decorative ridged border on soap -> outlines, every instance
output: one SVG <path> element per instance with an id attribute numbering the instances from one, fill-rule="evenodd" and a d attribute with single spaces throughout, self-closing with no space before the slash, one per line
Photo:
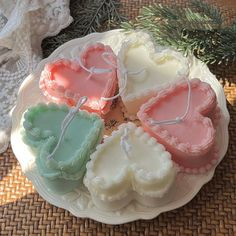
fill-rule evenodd
<path id="1" fill-rule="evenodd" d="M 68 59 L 60 59 L 53 62 L 46 64 L 43 71 L 42 71 L 39 83 L 39 87 L 43 93 L 45 97 L 46 97 L 51 101 L 59 103 L 61 99 L 65 101 L 65 103 L 68 103 L 68 100 L 77 101 L 80 96 L 77 94 L 75 94 L 69 90 L 67 90 L 62 86 L 58 85 L 56 81 L 51 79 L 51 72 L 55 67 L 62 66 L 66 66 L 72 69 L 73 70 L 80 70 L 81 68 L 78 64 Z M 52 90 L 50 91 L 52 92 L 48 92 L 48 89 Z"/>
<path id="2" fill-rule="evenodd" d="M 176 171 L 171 160 L 170 154 L 165 150 L 164 146 L 160 144 L 140 127 L 137 127 L 134 123 L 128 122 L 130 123 L 125 123 L 119 126 L 118 130 L 112 132 L 112 135 L 104 139 L 104 143 L 98 145 L 95 152 L 91 156 L 89 161 L 86 166 L 87 170 L 86 175 L 84 179 L 84 183 L 87 187 L 93 196 L 98 198 L 103 201 L 115 201 L 120 200 L 124 198 L 133 191 L 142 196 L 154 197 L 161 198 L 168 190 L 173 183 Z M 122 183 L 127 173 L 127 167 L 121 170 L 121 172 L 118 178 L 114 180 L 109 182 L 105 182 L 101 177 L 96 176 L 93 170 L 96 160 L 99 156 L 103 148 L 110 145 L 113 141 L 114 137 L 122 135 L 125 127 L 134 130 L 134 134 L 149 146 L 156 150 L 163 151 L 162 155 L 165 154 L 165 159 L 163 160 L 166 165 L 172 165 L 167 168 L 162 168 L 159 172 L 153 173 L 148 173 L 144 170 L 142 168 L 138 168 L 136 164 L 131 164 L 130 168 L 131 168 L 134 174 L 134 178 L 138 178 L 142 181 L 149 181 L 149 183 L 155 183 L 160 182 L 169 175 L 171 167 L 172 169 L 173 173 L 172 179 L 166 186 L 161 188 L 159 191 L 155 191 L 147 193 L 147 191 L 142 189 L 138 189 L 134 187 L 134 184 L 130 182 L 128 186 L 124 186 Z M 123 191 L 118 194 L 110 196 L 107 196 L 100 192 L 101 189 L 105 189 L 108 190 L 112 185 L 121 186 Z"/>
<path id="3" fill-rule="evenodd" d="M 217 105 L 214 112 L 213 111 L 213 115 L 210 117 L 212 121 L 215 128 L 217 127 L 220 121 L 221 117 L 221 110 L 219 106 Z"/>
<path id="4" fill-rule="evenodd" d="M 72 173 L 66 172 L 67 168 L 70 170 L 71 167 L 76 165 L 80 166 L 84 166 L 83 173 L 85 169 L 85 164 L 91 153 L 89 153 L 90 148 L 94 148 L 97 142 L 102 139 L 102 130 L 104 126 L 103 122 L 100 117 L 93 113 L 89 113 L 83 110 L 80 110 L 77 115 L 81 117 L 90 119 L 93 123 L 90 133 L 86 137 L 79 150 L 74 154 L 74 158 L 68 160 L 62 161 L 57 161 L 53 159 L 48 160 L 53 168 L 50 169 L 55 170 L 56 174 L 52 176 L 41 172 L 41 174 L 45 177 L 53 179 L 58 178 L 63 178 L 72 180 L 77 179 L 81 177 L 81 173 Z M 27 137 L 27 133 L 33 138 L 35 138 L 35 144 L 33 139 L 29 144 L 35 146 L 39 145 L 38 141 L 42 139 L 40 149 L 43 147 L 44 149 L 39 151 L 39 157 L 37 157 L 36 162 L 38 158 L 42 159 L 44 155 L 48 156 L 53 145 L 55 145 L 55 138 L 50 130 L 41 130 L 40 128 L 34 127 L 33 122 L 34 117 L 41 112 L 48 110 L 60 110 L 67 113 L 70 109 L 65 105 L 60 105 L 49 103 L 48 105 L 41 103 L 33 107 L 29 108 L 24 115 L 24 119 L 23 126 Z M 99 137 L 96 141 L 94 137 Z"/>
<path id="5" fill-rule="evenodd" d="M 196 178 L 192 178 L 188 179 L 189 175 L 183 175 L 184 177 L 173 193 L 168 194 L 168 196 L 175 196 L 173 201 L 156 207 L 144 207 L 137 204 L 130 204 L 120 212 L 122 216 L 115 211 L 111 211 L 109 212 L 97 209 L 89 204 L 85 203 L 84 199 L 80 197 L 77 193 L 72 192 L 61 199 L 56 195 L 51 193 L 45 186 L 45 183 L 35 170 L 32 170 L 31 162 L 25 160 L 25 155 L 28 155 L 30 160 L 34 160 L 34 155 L 26 151 L 21 138 L 16 131 L 20 125 L 20 119 L 22 112 L 26 109 L 28 105 L 38 101 L 39 98 L 37 94 L 30 94 L 30 92 L 39 86 L 34 82 L 38 80 L 38 75 L 46 61 L 54 59 L 61 53 L 65 54 L 71 51 L 78 45 L 83 45 L 92 40 L 97 41 L 111 42 L 116 51 L 123 39 L 123 31 L 115 30 L 103 33 L 95 33 L 88 35 L 84 38 L 80 38 L 73 40 L 58 48 L 49 58 L 42 60 L 40 64 L 33 75 L 28 76 L 22 85 L 19 94 L 18 100 L 12 116 L 12 135 L 11 140 L 12 144 L 12 148 L 22 168 L 27 177 L 34 185 L 39 194 L 50 203 L 67 210 L 77 217 L 88 217 L 97 221 L 108 224 L 121 224 L 140 219 L 152 219 L 164 212 L 172 210 L 182 206 L 186 204 L 198 193 L 202 186 L 211 180 L 214 174 L 215 166 L 205 175 L 200 175 Z M 220 107 L 222 112 L 222 116 L 218 131 L 220 144 L 220 160 L 222 160 L 227 149 L 228 141 L 228 132 L 229 114 L 226 105 L 225 95 L 221 85 L 211 73 L 205 64 L 204 65 L 198 60 L 196 59 L 196 69 L 201 74 L 203 81 L 209 81 L 213 88 L 217 90 L 217 95 Z M 182 191 L 181 184 L 186 186 L 187 191 Z M 87 190 L 82 189 L 80 194 L 87 194 Z"/>
<path id="6" fill-rule="evenodd" d="M 207 127 L 207 135 L 206 140 L 202 140 L 202 144 L 196 145 L 191 145 L 188 143 L 184 143 L 180 142 L 177 138 L 173 136 L 166 130 L 160 125 L 152 125 L 154 133 L 158 133 L 161 138 L 166 140 L 171 145 L 175 146 L 181 151 L 193 155 L 198 156 L 200 152 L 202 155 L 208 152 L 212 146 L 214 142 L 215 138 L 215 131 L 213 127 L 212 121 L 208 118 L 200 116 L 198 118 L 199 122 L 203 122 Z M 152 98 L 146 103 L 142 105 L 137 115 L 141 122 L 143 123 L 149 122 L 150 118 L 146 112 L 157 102 L 170 95 L 177 89 L 186 88 L 187 90 L 187 84 L 186 80 L 180 80 L 170 86 L 164 90 L 160 91 L 157 96 Z M 207 98 L 203 104 L 201 104 L 202 109 L 196 108 L 200 114 L 206 109 L 209 104 L 213 107 L 216 106 L 216 96 L 214 92 L 211 88 L 209 84 L 202 82 L 198 79 L 193 79 L 189 82 L 191 83 L 191 88 L 198 86 L 202 90 L 208 95 Z"/>
<path id="7" fill-rule="evenodd" d="M 76 94 L 69 90 L 67 90 L 62 86 L 58 85 L 56 81 L 52 79 L 51 75 L 51 71 L 56 67 L 60 66 L 64 66 L 68 67 L 73 70 L 78 71 L 82 69 L 80 65 L 75 61 L 63 58 L 50 63 L 46 64 L 43 71 L 42 71 L 39 83 L 39 86 L 43 93 L 45 97 L 46 97 L 51 101 L 55 102 L 60 103 L 61 100 L 69 105 L 75 103 L 80 98 L 80 94 Z M 101 97 L 109 97 L 114 95 L 116 91 L 117 85 L 117 81 L 116 68 L 111 68 L 111 74 L 109 77 Z M 112 50 L 109 46 L 104 45 L 100 43 L 94 44 L 88 44 L 81 53 L 78 57 L 80 56 L 82 61 L 85 66 L 86 64 L 86 58 L 89 51 L 93 49 L 100 49 L 98 50 L 104 49 L 104 52 L 110 53 L 116 57 Z M 101 107 L 100 108 L 100 112 L 105 115 L 109 110 L 112 101 L 104 101 L 100 100 Z M 91 106 L 90 109 L 95 110 Z M 116 64 L 114 61 L 111 63 Z M 51 89 L 51 92 L 47 91 Z"/>
<path id="8" fill-rule="evenodd" d="M 198 168 L 186 168 L 175 163 L 178 167 L 178 169 L 182 172 L 184 172 L 190 174 L 203 174 L 210 170 L 211 168 L 217 164 L 220 156 L 219 155 L 219 149 L 216 147 L 218 146 L 216 142 L 215 143 L 213 147 L 213 151 L 211 154 L 211 161 L 205 166 Z M 221 118 L 221 110 L 219 106 L 217 105 L 214 112 L 212 116 L 210 117 L 214 125 L 214 127 L 217 127 Z"/>
<path id="9" fill-rule="evenodd" d="M 180 172 L 183 172 L 189 174 L 203 174 L 207 172 L 214 166 L 218 163 L 219 159 L 219 151 L 217 147 L 216 142 L 213 147 L 213 150 L 211 154 L 211 161 L 205 166 L 203 166 L 199 168 L 188 168 L 181 166 L 176 163 L 175 163 Z"/>
<path id="10" fill-rule="evenodd" d="M 145 45 L 145 46 L 149 52 L 150 56 L 150 58 L 160 58 L 164 56 L 165 55 L 171 56 L 175 58 L 179 61 L 180 61 L 182 66 L 183 66 L 179 72 L 179 76 L 177 76 L 177 80 L 184 77 L 188 74 L 189 70 L 188 65 L 188 60 L 180 53 L 176 51 L 167 48 L 155 47 L 155 46 L 152 41 L 151 37 L 150 35 L 144 32 L 140 31 L 131 36 L 133 36 L 123 43 L 121 48 L 118 54 L 118 83 L 120 88 L 124 82 L 124 78 L 123 75 L 126 70 L 125 66 L 123 63 L 127 49 L 131 46 L 135 44 L 141 44 Z M 121 95 L 123 101 L 125 102 L 129 102 L 140 99 L 144 97 L 148 96 L 153 93 L 157 94 L 157 91 L 162 89 L 170 85 L 173 81 L 169 82 L 158 85 L 157 86 L 153 88 L 147 89 L 144 91 L 137 94 L 131 94 L 125 95 L 125 93 Z M 157 54 L 159 55 L 154 55 Z"/>
<path id="11" fill-rule="evenodd" d="M 102 97 L 108 98 L 112 96 L 114 96 L 118 84 L 117 79 L 117 70 L 114 66 L 113 68 L 111 67 L 112 72 L 111 73 L 104 89 L 103 94 L 102 92 Z M 84 65 L 86 65 L 86 57 L 90 50 L 95 49 L 100 49 L 100 50 L 104 49 L 104 51 L 109 53 L 114 57 L 112 58 L 116 58 L 116 56 L 110 46 L 106 45 L 103 44 L 98 42 L 99 43 L 93 43 L 87 44 L 81 54 L 81 59 Z M 110 109 L 111 103 L 112 105 L 112 100 L 108 101 L 99 101 L 103 104 L 101 110 L 102 108 L 102 114 L 106 114 Z M 117 65 L 117 61 L 116 60 L 112 60 L 111 63 L 115 65 Z"/>

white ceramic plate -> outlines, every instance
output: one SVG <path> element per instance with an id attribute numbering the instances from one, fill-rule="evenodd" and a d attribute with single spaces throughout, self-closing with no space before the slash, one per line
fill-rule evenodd
<path id="1" fill-rule="evenodd" d="M 20 123 L 22 115 L 27 108 L 45 100 L 39 89 L 38 84 L 40 74 L 44 66 L 47 62 L 52 61 L 59 57 L 72 57 L 72 53 L 75 53 L 75 49 L 79 46 L 98 41 L 111 46 L 116 54 L 119 50 L 121 44 L 126 37 L 120 30 L 115 30 L 107 32 L 91 34 L 83 38 L 79 38 L 66 43 L 53 52 L 51 56 L 41 62 L 33 73 L 28 76 L 20 87 L 17 103 L 12 115 L 12 125 L 11 144 L 16 157 L 20 163 L 22 170 L 35 187 L 39 194 L 50 203 L 54 205 L 68 210 L 74 215 L 80 217 L 86 217 L 94 219 L 100 222 L 111 224 L 119 224 L 140 219 L 150 219 L 159 215 L 160 213 L 172 210 L 182 206 L 189 202 L 198 192 L 204 184 L 211 180 L 214 174 L 215 168 L 204 174 L 194 175 L 178 173 L 175 187 L 171 192 L 162 204 L 155 208 L 151 208 L 145 207 L 133 202 L 123 209 L 116 212 L 109 212 L 103 211 L 95 207 L 88 192 L 85 188 L 77 189 L 63 196 L 55 194 L 49 190 L 40 176 L 35 166 L 35 156 L 31 149 L 23 143 L 21 136 L 21 130 L 22 128 Z M 221 86 L 214 76 L 209 72 L 208 67 L 193 57 L 191 72 L 191 76 L 200 78 L 203 81 L 209 82 L 217 95 L 218 103 L 221 109 L 222 114 L 217 131 L 217 142 L 220 143 L 220 160 L 222 160 L 227 150 L 228 144 L 228 132 L 229 114 L 227 110 L 224 92 Z"/>

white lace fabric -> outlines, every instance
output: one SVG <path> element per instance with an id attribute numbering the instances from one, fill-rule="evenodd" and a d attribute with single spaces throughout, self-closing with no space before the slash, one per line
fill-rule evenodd
<path id="1" fill-rule="evenodd" d="M 44 38 L 58 34 L 60 30 L 68 26 L 73 20 L 70 15 L 69 6 L 69 0 L 0 0 L 0 153 L 5 151 L 9 144 L 11 127 L 11 111 L 15 104 L 19 87 L 28 74 L 32 72 L 42 58 L 41 43 Z"/>

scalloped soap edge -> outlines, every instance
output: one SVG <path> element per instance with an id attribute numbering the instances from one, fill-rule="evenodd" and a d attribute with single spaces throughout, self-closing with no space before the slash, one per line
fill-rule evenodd
<path id="1" fill-rule="evenodd" d="M 82 69 L 80 65 L 71 59 L 62 58 L 46 64 L 41 74 L 39 82 L 39 87 L 45 97 L 54 102 L 61 103 L 65 103 L 70 105 L 76 102 L 80 97 L 80 95 L 74 93 L 68 89 L 67 90 L 62 86 L 58 85 L 56 81 L 51 79 L 51 71 L 56 67 L 61 65 L 69 67 L 70 69 L 78 71 Z M 114 67 L 111 72 L 111 76 L 108 77 L 108 80 L 104 89 L 101 96 L 104 97 L 109 97 L 114 95 L 116 91 L 117 85 L 117 75 L 116 70 Z M 107 51 L 116 57 L 110 46 L 99 43 L 94 43 L 92 44 L 88 44 L 81 53 L 81 57 L 84 62 L 87 54 L 91 49 L 95 48 L 104 49 L 104 52 L 108 52 Z M 89 107 L 91 109 L 95 111 L 101 111 L 102 114 L 106 114 L 110 109 L 112 101 L 101 101 L 101 105 L 100 109 L 96 109 Z M 48 91 L 48 89 L 52 90 L 54 94 Z"/>
<path id="2" fill-rule="evenodd" d="M 184 167 L 180 165 L 175 162 L 176 165 L 180 172 L 183 172 L 189 174 L 203 174 L 207 172 L 214 166 L 218 163 L 219 157 L 219 151 L 217 147 L 216 143 L 215 143 L 212 149 L 211 157 L 211 161 L 207 164 L 204 166 L 197 168 L 190 168 Z"/>
<path id="3" fill-rule="evenodd" d="M 51 103 L 47 105 L 42 103 L 39 103 L 38 105 L 31 107 L 23 114 L 24 118 L 23 126 L 25 130 L 26 135 L 27 137 L 27 132 L 31 135 L 37 139 L 35 141 L 37 146 L 37 140 L 43 139 L 46 140 L 47 138 L 52 137 L 52 133 L 45 130 L 42 131 L 40 128 L 35 128 L 32 123 L 32 118 L 37 114 L 31 114 L 37 112 L 43 112 L 47 110 L 61 110 L 64 112 L 68 112 L 69 108 L 65 105 L 59 105 Z M 94 131 L 95 129 L 95 133 L 102 133 L 102 131 L 104 127 L 104 123 L 102 119 L 96 114 L 94 113 L 90 113 L 84 110 L 80 110 L 78 114 L 79 115 L 83 117 L 87 117 L 89 119 L 93 121 L 94 119 L 93 126 L 90 132 L 86 137 L 86 139 L 82 144 L 80 149 L 84 148 L 89 151 L 89 145 L 90 147 L 94 140 Z M 65 167 L 73 165 L 75 162 L 80 160 L 80 158 L 76 158 L 76 160 L 74 159 L 68 162 L 69 161 L 60 161 L 60 167 L 58 161 L 57 164 L 58 165 L 57 169 L 61 169 L 60 168 L 61 165 L 65 165 Z M 76 152 L 75 155 L 73 156 L 76 156 Z M 34 142 L 33 140 L 32 143 Z"/>
<path id="4" fill-rule="evenodd" d="M 119 88 L 124 82 L 124 77 L 123 75 L 126 70 L 125 66 L 123 63 L 126 51 L 128 50 L 131 45 L 136 44 L 144 44 L 147 49 L 151 58 L 154 58 L 157 52 L 160 56 L 165 55 L 170 55 L 177 59 L 178 61 L 182 62 L 181 65 L 183 66 L 180 71 L 182 71 L 181 72 L 180 76 L 177 76 L 177 80 L 188 74 L 189 70 L 187 61 L 188 61 L 186 57 L 185 57 L 179 52 L 166 48 L 165 49 L 156 47 L 153 42 L 152 38 L 149 34 L 145 32 L 140 31 L 136 33 L 122 44 L 121 48 L 118 54 L 118 80 Z M 140 99 L 147 96 L 151 93 L 158 91 L 165 88 L 166 87 L 171 84 L 171 82 L 167 82 L 157 86 L 153 88 L 147 89 L 145 91 L 141 92 L 138 94 L 132 94 L 126 95 L 122 94 L 121 97 L 124 102 L 124 103 L 129 102 Z"/>
<path id="5" fill-rule="evenodd" d="M 85 59 L 90 50 L 98 48 L 104 50 L 104 52 L 107 52 L 111 54 L 114 60 L 111 62 L 117 66 L 117 57 L 110 46 L 108 45 L 103 44 L 99 42 L 96 43 L 89 43 L 86 45 L 81 53 L 81 57 L 83 61 L 87 61 Z M 112 70 L 111 75 L 110 75 L 105 87 L 105 88 L 102 94 L 102 97 L 106 97 L 105 98 L 114 96 L 118 85 L 117 73 L 117 69 L 113 67 Z M 101 109 L 101 113 L 105 115 L 105 114 L 109 112 L 112 103 L 112 99 L 111 101 L 107 100 L 109 101 L 102 101 L 103 105 Z"/>
<path id="6" fill-rule="evenodd" d="M 94 187 L 94 180 L 96 186 L 101 189 L 109 189 L 113 184 L 120 185 L 125 177 L 126 169 L 121 173 L 118 179 L 113 182 L 105 183 L 100 177 L 96 176 L 93 171 L 93 167 L 97 158 L 99 158 L 99 155 L 102 149 L 108 145 L 113 141 L 114 137 L 119 136 L 123 133 L 125 127 L 129 127 L 129 128 L 134 130 L 134 134 L 142 139 L 143 142 L 157 150 L 160 150 L 170 155 L 165 149 L 163 145 L 159 144 L 156 140 L 143 130 L 142 127 L 137 127 L 134 123 L 128 122 L 130 123 L 125 123 L 119 126 L 118 130 L 113 131 L 111 135 L 104 139 L 104 143 L 98 145 L 95 152 L 91 156 L 91 160 L 87 163 L 86 168 L 87 168 L 87 172 L 84 179 L 84 185 L 88 188 L 92 195 L 96 196 L 105 201 L 115 201 L 120 200 L 129 194 L 130 189 L 124 190 L 118 195 L 108 197 L 104 194 L 100 194 Z M 156 183 L 163 180 L 163 178 L 167 178 L 170 170 L 166 171 L 162 173 L 158 173 L 154 176 L 148 176 L 146 172 L 143 170 L 131 167 L 135 173 L 138 172 L 138 176 L 140 179 L 151 182 Z M 162 188 L 158 191 L 154 191 L 148 195 L 146 191 L 132 189 L 140 195 L 144 195 L 152 197 L 162 197 L 168 190 L 172 184 L 169 183 L 169 185 Z M 172 169 L 175 173 L 170 182 L 174 182 L 174 177 L 177 172 L 170 157 L 166 159 L 167 162 L 170 161 L 172 165 Z M 133 187 L 127 186 L 131 189 Z"/>
<path id="7" fill-rule="evenodd" d="M 159 136 L 163 139 L 168 140 L 169 145 L 178 146 L 179 150 L 187 154 L 191 155 L 198 155 L 198 153 L 204 154 L 203 151 L 204 150 L 206 154 L 212 146 L 214 142 L 216 132 L 210 119 L 211 118 L 203 117 L 200 112 L 207 108 L 208 103 L 216 106 L 216 96 L 214 92 L 211 88 L 209 84 L 198 79 L 191 79 L 190 82 L 192 87 L 198 86 L 209 95 L 205 102 L 200 106 L 205 109 L 198 110 L 200 115 L 199 118 L 204 124 L 208 126 L 207 132 L 209 137 L 207 141 L 202 144 L 196 145 L 189 145 L 185 143 L 181 143 L 177 138 L 173 136 L 166 130 L 160 125 L 153 125 L 154 134 L 158 132 L 158 136 Z M 187 88 L 187 84 L 185 80 L 180 80 L 173 84 L 164 90 L 160 91 L 157 96 L 151 98 L 146 103 L 142 105 L 137 115 L 139 119 L 142 123 L 148 124 L 150 118 L 146 113 L 155 103 L 164 98 L 171 95 L 176 89 Z"/>

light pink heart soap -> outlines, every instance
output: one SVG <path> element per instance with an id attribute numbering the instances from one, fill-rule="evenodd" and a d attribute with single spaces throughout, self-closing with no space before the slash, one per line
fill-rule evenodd
<path id="1" fill-rule="evenodd" d="M 101 114 L 106 114 L 110 109 L 111 101 L 104 101 L 101 97 L 111 97 L 115 94 L 117 86 L 116 63 L 116 57 L 111 48 L 100 43 L 87 46 L 82 52 L 80 58 L 81 63 L 67 59 L 61 59 L 47 64 L 41 74 L 39 85 L 44 95 L 51 101 L 58 103 L 64 103 L 70 106 L 74 106 L 80 97 L 84 96 L 88 96 L 88 101 L 84 104 L 84 108 L 89 111 L 95 112 Z M 91 72 L 95 71 L 95 73 Z"/>
<path id="2" fill-rule="evenodd" d="M 187 82 L 183 80 L 159 92 L 157 96 L 151 99 L 141 107 L 138 116 L 141 121 L 144 128 L 147 131 L 161 143 L 165 146 L 167 150 L 171 153 L 174 161 L 185 169 L 185 171 L 194 173 L 203 172 L 211 168 L 212 165 L 216 163 L 218 156 L 215 146 L 215 141 L 216 133 L 211 118 L 216 117 L 215 113 L 217 110 L 217 103 L 215 93 L 208 83 L 202 82 L 198 79 L 194 79 L 190 81 L 191 91 L 189 107 L 187 114 L 181 122 L 172 124 L 158 124 L 154 121 L 161 121 L 172 120 L 183 115 L 185 113 L 187 105 L 189 88 Z"/>

